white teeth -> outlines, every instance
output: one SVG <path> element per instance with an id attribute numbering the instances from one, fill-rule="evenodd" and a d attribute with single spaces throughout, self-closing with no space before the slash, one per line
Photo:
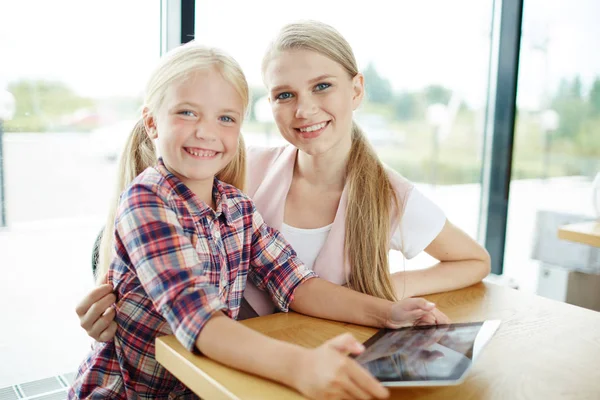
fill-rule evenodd
<path id="1" fill-rule="evenodd" d="M 217 152 L 205 150 L 198 151 L 194 151 L 188 148 L 186 150 L 191 154 L 196 156 L 203 157 L 211 157 L 215 155 L 216 153 Z"/>
<path id="2" fill-rule="evenodd" d="M 327 123 L 328 122 L 324 122 L 319 124 L 314 125 L 304 128 L 303 128 L 298 129 L 302 132 L 311 132 L 316 131 L 325 127 Z"/>

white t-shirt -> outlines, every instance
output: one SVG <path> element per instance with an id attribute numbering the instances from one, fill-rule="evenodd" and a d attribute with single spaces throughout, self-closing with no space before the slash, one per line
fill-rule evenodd
<path id="1" fill-rule="evenodd" d="M 281 228 L 281 232 L 285 238 L 296 252 L 301 261 L 309 268 L 312 270 L 315 261 L 319 253 L 326 241 L 333 224 L 328 225 L 320 228 L 310 229 L 304 229 L 293 227 L 283 223 Z"/>
<path id="2" fill-rule="evenodd" d="M 408 197 L 400 225 L 391 238 L 391 249 L 400 249 L 407 259 L 413 258 L 426 248 L 437 236 L 441 232 L 446 220 L 444 212 L 433 202 L 420 192 L 417 188 L 413 188 Z M 306 266 L 312 270 L 316 258 L 324 245 L 333 224 L 324 227 L 313 229 L 301 229 L 282 223 L 281 232 Z"/>

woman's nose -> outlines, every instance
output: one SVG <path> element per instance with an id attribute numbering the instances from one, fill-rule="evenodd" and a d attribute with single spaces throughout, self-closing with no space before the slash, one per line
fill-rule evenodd
<path id="1" fill-rule="evenodd" d="M 308 97 L 304 99 L 297 102 L 297 106 L 296 113 L 296 118 L 305 119 L 315 114 L 317 110 L 317 106 L 315 102 Z"/>

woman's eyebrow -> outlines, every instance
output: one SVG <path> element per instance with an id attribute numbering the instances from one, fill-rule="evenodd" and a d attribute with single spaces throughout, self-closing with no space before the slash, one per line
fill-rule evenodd
<path id="1" fill-rule="evenodd" d="M 328 74 L 324 74 L 322 75 L 321 75 L 308 81 L 309 84 L 316 83 L 319 81 L 335 78 L 335 76 Z"/>
<path id="2" fill-rule="evenodd" d="M 323 74 L 311 79 L 306 83 L 311 84 L 313 84 L 323 80 L 332 79 L 336 79 L 336 76 L 328 74 Z M 291 87 L 288 85 L 280 85 L 274 87 L 270 90 L 272 93 L 284 90 L 289 90 Z"/>

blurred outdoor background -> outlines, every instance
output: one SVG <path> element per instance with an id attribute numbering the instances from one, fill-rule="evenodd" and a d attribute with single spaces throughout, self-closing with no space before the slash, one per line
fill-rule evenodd
<path id="1" fill-rule="evenodd" d="M 144 83 L 160 54 L 161 0 L 19 0 L 0 2 L 0 103 L 12 108 L 11 116 L 3 121 L 3 163 L 6 227 L 0 229 L 0 310 L 3 321 L 0 336 L 0 387 L 75 371 L 89 347 L 89 340 L 79 326 L 73 307 L 93 286 L 90 261 L 93 241 L 102 227 L 110 199 L 114 196 L 116 165 L 123 143 L 140 114 Z M 252 88 L 252 106 L 243 130 L 248 145 L 284 144 L 272 121 L 260 73 L 261 56 L 280 25 L 299 19 L 317 19 L 334 25 L 351 43 L 366 81 L 367 97 L 355 116 L 383 161 L 405 176 L 442 207 L 452 221 L 480 241 L 480 205 L 490 87 L 496 76 L 491 65 L 493 23 L 498 4 L 492 0 L 444 0 L 347 2 L 306 0 L 297 8 L 272 0 L 196 1 L 196 40 L 226 49 L 242 64 Z M 531 258 L 536 212 L 546 210 L 592 215 L 591 181 L 600 169 L 600 24 L 600 2 L 593 0 L 526 0 L 524 9 L 517 100 L 517 113 L 503 276 L 515 287 L 535 293 L 539 264 Z M 399 253 L 392 256 L 394 269 L 424 267 L 432 262 L 425 254 L 405 262 Z"/>

